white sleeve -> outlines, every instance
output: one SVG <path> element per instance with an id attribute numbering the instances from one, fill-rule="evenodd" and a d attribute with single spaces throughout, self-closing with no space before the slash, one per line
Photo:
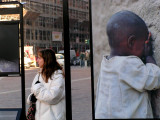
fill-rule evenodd
<path id="1" fill-rule="evenodd" d="M 151 63 L 147 63 L 146 66 L 146 67 L 148 71 L 148 75 L 147 73 L 148 79 L 146 81 L 145 85 L 145 89 L 150 90 L 152 90 L 160 88 L 160 68 L 156 65 Z"/>
<path id="2" fill-rule="evenodd" d="M 121 65 L 120 71 L 121 71 L 119 78 L 121 83 L 126 84 L 139 91 L 142 92 L 146 90 L 151 90 L 160 88 L 160 68 L 157 66 L 151 63 L 143 64 L 143 62 L 142 61 L 131 58 L 133 60 L 126 60 L 124 63 L 124 65 Z"/>
<path id="3" fill-rule="evenodd" d="M 39 74 L 37 74 L 34 79 L 32 83 L 32 86 L 35 84 L 38 79 Z M 27 99 L 27 103 L 30 104 L 31 103 L 30 99 L 31 101 L 31 95 L 34 93 L 31 92 L 28 97 Z"/>
<path id="4" fill-rule="evenodd" d="M 31 104 L 31 100 L 30 102 L 31 96 L 33 93 L 30 93 L 27 99 L 27 103 L 30 104 Z"/>
<path id="5" fill-rule="evenodd" d="M 56 74 L 52 76 L 51 84 L 49 89 L 46 88 L 43 84 L 44 83 L 40 83 L 33 85 L 31 89 L 32 93 L 34 93 L 34 94 L 38 100 L 45 102 L 49 104 L 57 104 L 64 96 L 65 87 L 64 78 L 62 74 Z"/>

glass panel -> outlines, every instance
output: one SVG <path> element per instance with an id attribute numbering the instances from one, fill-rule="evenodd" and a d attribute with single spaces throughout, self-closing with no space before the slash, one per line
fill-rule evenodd
<path id="1" fill-rule="evenodd" d="M 92 119 L 92 115 L 91 92 L 91 76 L 90 57 L 90 41 L 89 20 L 89 10 L 88 8 L 89 4 L 89 0 L 69 0 L 69 24 L 70 34 L 69 32 L 70 38 L 70 57 L 71 73 L 71 77 L 72 97 L 72 119 L 84 120 L 90 120 Z"/>
<path id="2" fill-rule="evenodd" d="M 0 45 L 1 45 L 0 49 L 1 53 L 0 51 L 0 119 L 2 119 L 2 117 L 6 118 L 7 114 L 7 112 L 3 112 L 3 111 L 1 108 L 22 108 L 21 85 L 21 78 L 19 77 L 11 77 L 12 75 L 15 76 L 19 76 L 19 70 L 20 72 L 19 65 L 20 67 L 19 56 L 19 45 L 21 44 L 18 44 L 19 40 L 19 23 L 17 22 L 10 22 L 10 23 L 7 21 L 16 21 L 20 19 L 20 15 L 18 14 L 9 14 L 7 15 L 0 15 L 0 23 L 1 28 L 0 33 Z M 6 8 L 18 9 L 15 7 L 19 7 L 20 6 L 16 4 L 14 5 L 0 5 L 0 7 L 1 9 Z M 11 119 L 16 117 L 16 113 L 11 111 L 11 113 L 7 116 Z M 11 76 L 9 77 L 2 77 L 4 76 Z M 8 22 L 3 22 L 6 21 Z M 5 51 L 4 49 L 5 47 Z"/>
<path id="3" fill-rule="evenodd" d="M 22 2 L 24 7 L 23 14 L 24 12 L 24 18 L 23 16 L 24 24 L 24 55 L 25 75 L 25 79 L 26 101 L 26 111 L 28 110 L 29 106 L 29 104 L 27 104 L 27 99 L 29 95 L 31 92 L 31 86 L 34 79 L 37 74 L 40 70 L 40 64 L 38 64 L 38 54 L 39 50 L 46 49 L 53 49 L 56 55 L 60 50 L 64 50 L 63 24 L 63 1 L 61 0 L 48 0 L 45 2 L 41 0 L 19 0 L 19 2 Z M 6 78 L 2 77 L 4 78 L 0 78 L 0 86 L 1 84 L 0 91 L 0 108 L 21 108 L 21 78 L 19 77 L 10 78 L 12 77 Z M 61 114 L 64 118 L 66 117 L 64 113 L 66 109 L 65 106 L 65 77 L 64 79 L 56 79 L 61 80 L 63 80 L 58 82 L 63 84 L 61 84 L 62 91 L 59 92 L 60 94 L 59 98 L 55 98 L 49 102 L 44 100 L 42 100 L 41 104 L 54 104 L 61 104 L 63 108 L 58 115 Z M 57 71 L 58 75 L 63 76 L 64 78 L 63 69 L 65 65 L 64 64 L 64 57 L 63 52 L 59 57 L 55 58 L 58 64 L 60 69 L 62 68 L 62 71 Z M 53 86 L 53 84 L 57 84 L 54 80 L 50 80 L 46 83 L 45 84 L 44 77 L 45 76 L 39 78 L 42 80 L 40 81 L 43 85 L 43 87 L 48 93 L 47 88 L 52 89 L 48 86 Z M 1 20 L 8 19 L 10 20 L 12 17 L 16 17 L 12 20 L 16 20 L 20 17 L 16 15 L 8 17 L 4 16 L 0 16 Z M 56 95 L 52 94 L 56 88 L 53 88 L 51 94 L 49 94 L 53 97 Z M 2 0 L 2 2 L 5 2 L 14 1 L 16 0 Z M 49 105 L 54 109 L 56 109 L 56 105 Z M 42 57 L 45 63 L 47 63 L 46 62 L 43 55 L 40 57 Z M 55 118 L 60 119 L 59 116 L 54 116 Z M 56 114 L 58 113 L 53 113 Z"/>
<path id="4" fill-rule="evenodd" d="M 64 50 L 64 46 L 63 27 L 63 6 L 62 2 L 64 1 L 58 2 L 59 0 L 55 2 L 52 0 L 48 0 L 44 4 L 44 1 L 40 0 L 26 0 L 26 4 L 24 4 L 24 8 L 28 11 L 24 17 L 25 24 L 24 25 L 24 32 L 26 29 L 26 33 L 30 34 L 28 35 L 24 35 L 26 39 L 24 39 L 24 43 L 25 47 L 24 46 L 25 53 L 29 54 L 28 56 L 30 57 L 26 58 L 26 60 L 29 58 L 31 62 L 26 63 L 25 75 L 26 87 L 26 103 L 28 97 L 31 92 L 31 85 L 34 79 L 41 67 L 40 63 L 37 61 L 40 61 L 39 57 L 42 57 L 46 65 L 47 64 L 45 60 L 44 60 L 45 54 L 41 56 L 38 56 L 38 51 L 44 49 L 51 49 L 55 51 L 56 59 L 59 64 L 63 69 L 64 67 L 64 51 L 63 53 L 59 53 L 60 50 Z M 52 80 L 47 83 L 44 82 L 44 76 L 43 79 L 43 81 L 41 76 L 40 75 L 39 79 L 41 83 L 45 84 L 45 90 L 48 83 L 49 84 L 52 85 L 57 83 L 50 83 Z M 52 91 L 50 95 L 54 96 L 54 94 L 52 94 L 56 88 L 51 89 L 50 87 L 48 88 Z M 63 104 L 64 98 L 62 98 L 62 100 L 57 104 Z M 30 104 L 26 104 L 26 112 L 28 109 Z M 57 107 L 55 105 L 51 105 L 53 109 L 57 109 L 53 107 Z M 42 100 L 42 104 L 45 104 L 46 101 Z M 66 109 L 65 104 L 61 107 L 64 107 L 64 111 Z M 65 83 L 62 87 L 63 90 L 64 88 Z M 31 25 L 30 26 L 26 23 L 30 23 Z M 28 33 L 27 30 L 31 30 Z M 54 101 L 55 100 L 51 101 L 53 103 Z M 63 111 L 60 112 L 63 114 Z M 49 103 L 47 102 L 47 104 L 51 104 Z"/>
<path id="5" fill-rule="evenodd" d="M 21 78 L 19 77 L 0 77 L 0 108 L 20 108 L 22 107 L 21 105 L 22 103 L 21 98 L 22 100 L 21 95 Z"/>

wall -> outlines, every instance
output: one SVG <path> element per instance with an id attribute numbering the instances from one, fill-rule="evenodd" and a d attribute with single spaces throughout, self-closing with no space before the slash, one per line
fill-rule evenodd
<path id="1" fill-rule="evenodd" d="M 141 17 L 146 23 L 149 29 L 149 30 L 152 34 L 154 40 L 153 44 L 155 53 L 154 52 L 154 56 L 157 62 L 158 66 L 160 66 L 160 20 L 160 0 L 91 0 L 92 4 L 92 27 L 93 41 L 93 45 L 94 71 L 94 78 L 95 84 L 94 82 L 95 89 L 96 91 L 96 85 L 98 78 L 102 56 L 105 54 L 109 54 L 110 50 L 108 43 L 108 39 L 106 35 L 106 24 L 110 17 L 115 13 L 122 10 L 129 10 L 135 13 Z"/>

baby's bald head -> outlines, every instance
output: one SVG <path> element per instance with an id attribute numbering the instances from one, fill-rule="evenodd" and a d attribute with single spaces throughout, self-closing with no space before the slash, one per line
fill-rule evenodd
<path id="1" fill-rule="evenodd" d="M 131 35 L 133 35 L 138 39 L 147 34 L 148 32 L 148 31 L 147 27 L 145 23 L 139 16 L 132 12 L 128 11 L 124 10 L 126 11 L 121 11 L 113 15 L 110 19 L 107 24 L 107 33 L 109 41 L 110 47 L 113 48 L 119 47 L 123 47 L 122 45 Z"/>

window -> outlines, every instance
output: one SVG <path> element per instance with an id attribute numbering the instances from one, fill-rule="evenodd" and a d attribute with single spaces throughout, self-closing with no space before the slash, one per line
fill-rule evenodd
<path id="1" fill-rule="evenodd" d="M 38 32 L 39 31 L 35 30 L 35 39 L 38 40 Z"/>
<path id="2" fill-rule="evenodd" d="M 39 30 L 39 39 L 42 40 L 42 32 L 43 31 Z"/>
<path id="3" fill-rule="evenodd" d="M 43 31 L 43 40 L 46 40 L 46 31 Z"/>
<path id="4" fill-rule="evenodd" d="M 51 32 L 49 31 L 47 31 L 47 40 L 51 40 Z"/>
<path id="5" fill-rule="evenodd" d="M 30 29 L 26 29 L 26 39 L 30 39 Z"/>

